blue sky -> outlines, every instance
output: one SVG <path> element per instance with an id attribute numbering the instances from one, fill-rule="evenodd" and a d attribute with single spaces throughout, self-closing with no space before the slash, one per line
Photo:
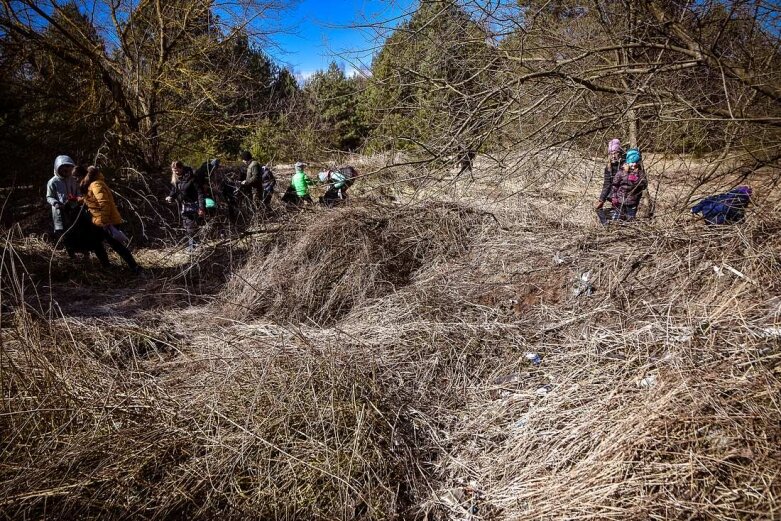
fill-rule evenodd
<path id="1" fill-rule="evenodd" d="M 414 0 L 347 0 L 337 1 L 315 0 L 300 0 L 295 8 L 286 13 L 283 21 L 284 29 L 271 38 L 278 44 L 278 49 L 269 49 L 269 53 L 279 62 L 290 67 L 301 81 L 318 70 L 326 69 L 333 59 L 342 65 L 348 74 L 353 74 L 354 70 L 369 67 L 373 51 L 381 40 L 382 35 L 370 28 L 352 27 L 382 22 L 385 27 L 391 27 L 415 4 Z"/>

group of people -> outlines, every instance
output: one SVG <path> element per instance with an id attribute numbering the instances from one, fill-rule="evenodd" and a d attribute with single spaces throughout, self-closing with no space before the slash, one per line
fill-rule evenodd
<path id="1" fill-rule="evenodd" d="M 117 253 L 135 274 L 141 271 L 128 247 L 129 240 L 119 227 L 123 222 L 112 193 L 103 175 L 96 166 L 85 167 L 77 164 L 66 154 L 55 158 L 53 177 L 47 182 L 46 199 L 51 208 L 55 240 L 72 258 L 77 253 L 94 253 L 104 267 L 110 266 L 106 245 Z M 226 205 L 229 220 L 235 224 L 242 198 L 251 201 L 252 211 L 263 218 L 272 214 L 272 200 L 277 181 L 272 169 L 255 160 L 249 150 L 240 155 L 246 169 L 235 179 L 225 175 L 219 180 L 219 191 L 212 190 L 220 160 L 214 159 L 204 162 L 196 171 L 179 160 L 171 164 L 170 190 L 165 201 L 177 205 L 187 237 L 189 251 L 194 251 L 198 245 L 198 232 L 205 219 L 215 216 L 218 211 L 218 199 Z M 306 164 L 297 162 L 290 186 L 281 198 L 287 206 L 296 207 L 313 203 L 309 188 L 319 182 L 327 187 L 325 193 L 319 200 L 322 205 L 333 208 L 346 200 L 348 189 L 359 175 L 356 169 L 349 165 L 320 172 L 315 182 L 306 173 Z"/>
<path id="2" fill-rule="evenodd" d="M 55 159 L 53 176 L 47 184 L 46 199 L 51 207 L 55 239 L 62 244 L 71 257 L 77 252 L 94 253 L 104 267 L 110 265 L 105 244 L 115 251 L 134 273 L 139 273 L 140 269 L 128 247 L 128 239 L 118 227 L 123 221 L 103 175 L 96 166 L 85 167 L 77 164 L 66 154 Z M 602 189 L 594 206 L 600 223 L 634 220 L 648 183 L 640 150 L 634 147 L 625 151 L 617 137 L 608 143 L 608 163 L 604 170 Z M 196 171 L 179 160 L 171 164 L 171 188 L 166 200 L 169 204 L 177 203 L 188 241 L 188 251 L 198 247 L 198 231 L 205 218 L 215 215 L 218 210 L 217 198 L 212 187 L 219 161 L 215 159 L 204 162 Z M 241 196 L 250 199 L 255 212 L 264 218 L 272 213 L 272 201 L 277 182 L 273 171 L 253 158 L 248 150 L 239 156 L 246 168 L 236 180 L 225 176 L 220 180 L 218 193 L 227 208 L 229 220 L 235 223 Z M 318 183 L 328 187 L 318 203 L 333 208 L 346 200 L 348 190 L 359 175 L 354 167 L 347 165 L 319 172 L 315 181 L 306 174 L 306 163 L 297 161 L 290 185 L 281 197 L 285 204 L 292 207 L 314 204 L 310 194 L 310 187 Z M 705 198 L 692 208 L 693 214 L 700 214 L 708 224 L 730 224 L 742 221 L 753 191 L 747 186 L 739 186 L 728 192 Z"/>
<path id="3" fill-rule="evenodd" d="M 611 221 L 630 221 L 635 219 L 642 196 L 648 185 L 646 173 L 642 163 L 642 157 L 639 149 L 632 148 L 624 152 L 619 139 L 612 139 L 608 146 L 608 163 L 604 170 L 602 190 L 595 205 L 595 209 L 600 222 L 606 224 Z M 605 203 L 610 201 L 610 207 L 605 208 Z"/>
<path id="4" fill-rule="evenodd" d="M 104 267 L 110 267 L 110 262 L 104 244 L 106 244 L 120 256 L 133 273 L 139 273 L 140 269 L 128 247 L 128 239 L 118 227 L 123 221 L 115 203 L 113 194 L 99 169 L 94 166 L 85 167 L 77 164 L 67 155 L 61 155 L 55 159 L 53 176 L 47 184 L 46 199 L 51 208 L 54 230 L 54 236 L 58 244 L 63 244 L 68 254 L 71 258 L 78 252 L 87 254 L 94 253 Z"/>
<path id="5" fill-rule="evenodd" d="M 241 197 L 245 197 L 252 201 L 253 210 L 263 219 L 273 213 L 272 202 L 277 182 L 274 172 L 267 166 L 255 160 L 250 151 L 243 151 L 240 157 L 246 169 L 236 180 L 223 175 L 218 184 L 219 189 L 216 193 L 212 186 L 217 179 L 214 175 L 220 162 L 216 159 L 205 162 L 196 171 L 178 160 L 171 164 L 171 190 L 165 201 L 178 204 L 188 241 L 188 250 L 192 251 L 198 247 L 198 231 L 205 218 L 215 214 L 218 207 L 216 194 L 217 192 L 227 208 L 229 221 L 236 222 Z M 359 175 L 355 168 L 348 165 L 322 171 L 315 182 L 306 173 L 306 164 L 297 161 L 290 185 L 281 199 L 290 208 L 314 203 L 310 194 L 310 187 L 318 183 L 326 186 L 326 193 L 318 199 L 321 204 L 328 207 L 336 206 L 347 200 L 347 191 Z"/>
<path id="6" fill-rule="evenodd" d="M 642 155 L 639 149 L 633 148 L 624 151 L 619 138 L 613 138 L 608 145 L 608 163 L 604 169 L 602 189 L 594 206 L 600 223 L 604 225 L 612 221 L 631 221 L 636 218 L 641 199 L 648 186 L 647 176 L 642 161 Z M 750 186 L 741 185 L 726 193 L 714 195 L 703 199 L 691 209 L 693 214 L 700 214 L 708 225 L 734 224 L 744 220 L 745 212 L 751 200 L 752 190 Z M 609 207 L 605 207 L 606 202 L 610 203 Z"/>

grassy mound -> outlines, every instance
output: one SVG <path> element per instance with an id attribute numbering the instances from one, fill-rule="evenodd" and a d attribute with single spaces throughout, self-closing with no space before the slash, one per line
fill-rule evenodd
<path id="1" fill-rule="evenodd" d="M 353 206 L 319 214 L 315 223 L 295 221 L 289 225 L 293 230 L 281 235 L 269 252 L 266 245 L 247 258 L 245 266 L 236 273 L 221 295 L 233 317 L 264 316 L 273 320 L 327 324 L 332 323 L 369 299 L 383 296 L 410 284 L 412 276 L 421 266 L 438 258 L 457 255 L 467 248 L 473 233 L 487 219 L 485 214 L 456 204 L 429 204 L 397 208 L 378 205 Z"/>

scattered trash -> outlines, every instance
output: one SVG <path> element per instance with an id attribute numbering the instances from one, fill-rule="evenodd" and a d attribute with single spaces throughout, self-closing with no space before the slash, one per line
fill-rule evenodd
<path id="1" fill-rule="evenodd" d="M 517 387 L 521 380 L 521 375 L 517 373 L 513 373 L 495 378 L 492 382 L 493 388 L 489 390 L 489 396 L 493 399 L 506 398 L 510 396 L 515 392 L 517 392 Z"/>
<path id="2" fill-rule="evenodd" d="M 516 384 L 520 382 L 521 375 L 517 373 L 513 373 L 498 377 L 493 380 L 493 384 L 497 385 Z"/>
<path id="3" fill-rule="evenodd" d="M 553 260 L 554 264 L 559 265 L 563 264 L 566 262 L 566 258 L 562 256 L 561 256 L 560 252 L 556 252 L 553 258 Z"/>
<path id="4" fill-rule="evenodd" d="M 538 388 L 535 392 L 535 394 L 540 397 L 544 397 L 548 395 L 550 392 L 552 388 L 552 386 L 548 385 Z"/>
<path id="5" fill-rule="evenodd" d="M 583 295 L 588 296 L 592 294 L 593 290 L 593 286 L 590 281 L 591 275 L 591 271 L 586 271 L 581 274 L 579 278 L 576 282 L 573 287 L 572 293 L 576 297 Z"/>
<path id="6" fill-rule="evenodd" d="M 725 275 L 724 271 L 726 270 L 735 275 L 745 280 L 754 285 L 759 285 L 756 281 L 747 276 L 733 267 L 727 264 L 723 264 L 723 266 L 713 266 L 714 271 L 718 277 Z"/>
<path id="7" fill-rule="evenodd" d="M 657 375 L 649 375 L 637 382 L 638 387 L 645 389 L 649 389 L 655 386 L 657 382 Z"/>
<path id="8" fill-rule="evenodd" d="M 536 366 L 539 366 L 541 362 L 541 358 L 538 353 L 530 352 L 526 352 L 524 355 L 526 359 Z"/>
<path id="9" fill-rule="evenodd" d="M 528 419 L 526 417 L 522 417 L 513 423 L 514 428 L 521 429 L 525 427 L 528 423 Z"/>
<path id="10" fill-rule="evenodd" d="M 461 503 L 464 499 L 464 491 L 460 488 L 453 488 L 440 493 L 435 496 L 436 500 L 449 506 L 454 508 L 459 507 Z"/>

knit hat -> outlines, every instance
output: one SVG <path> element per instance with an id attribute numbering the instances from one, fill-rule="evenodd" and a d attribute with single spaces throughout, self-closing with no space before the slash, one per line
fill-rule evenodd
<path id="1" fill-rule="evenodd" d="M 306 165 L 305 163 L 301 162 L 296 162 L 295 165 L 295 170 L 296 172 L 303 171 L 303 170 Z"/>
<path id="2" fill-rule="evenodd" d="M 253 157 L 250 151 L 246 150 L 241 153 L 240 158 L 244 161 L 250 161 L 254 158 Z"/>
<path id="3" fill-rule="evenodd" d="M 753 191 L 751 187 L 746 185 L 742 185 L 737 187 L 732 191 L 734 192 L 744 194 L 750 196 L 752 195 Z"/>
<path id="4" fill-rule="evenodd" d="M 626 163 L 639 163 L 642 159 L 642 157 L 639 149 L 635 148 L 627 150 L 626 159 Z"/>
<path id="5" fill-rule="evenodd" d="M 609 155 L 611 153 L 621 152 L 621 143 L 619 139 L 618 138 L 614 138 L 609 142 L 608 151 Z"/>

